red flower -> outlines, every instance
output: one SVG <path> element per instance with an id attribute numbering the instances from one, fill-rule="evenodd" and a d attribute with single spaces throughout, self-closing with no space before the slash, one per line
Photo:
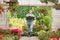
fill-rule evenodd
<path id="1" fill-rule="evenodd" d="M 52 38 L 49 40 L 58 40 L 58 38 Z"/>
<path id="2" fill-rule="evenodd" d="M 3 34 L 0 34 L 0 38 L 3 38 Z"/>
<path id="3" fill-rule="evenodd" d="M 22 33 L 22 30 L 18 29 L 10 29 L 11 34 L 18 33 L 16 34 L 20 37 Z"/>
<path id="4" fill-rule="evenodd" d="M 15 29 L 5 28 L 0 28 L 0 30 L 4 30 L 2 31 L 6 30 L 10 30 L 11 35 L 12 34 L 16 33 L 18 36 L 19 38 L 21 36 L 22 32 L 23 31 L 19 29 Z M 2 33 L 1 35 L 0 33 L 0 37 L 3 37 Z"/>

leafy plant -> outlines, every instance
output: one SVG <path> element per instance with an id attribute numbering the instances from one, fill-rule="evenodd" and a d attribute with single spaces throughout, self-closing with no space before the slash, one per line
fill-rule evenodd
<path id="1" fill-rule="evenodd" d="M 15 36 L 15 40 L 19 40 L 19 38 L 16 34 Z"/>
<path id="2" fill-rule="evenodd" d="M 38 36 L 39 40 L 49 40 L 51 38 L 48 37 L 48 33 L 50 32 L 44 32 L 46 31 L 42 30 L 38 32 Z"/>
<path id="3" fill-rule="evenodd" d="M 49 33 L 49 37 L 54 38 L 52 37 L 59 38 L 60 36 L 60 31 L 54 31 Z"/>
<path id="4" fill-rule="evenodd" d="M 36 20 L 36 25 L 38 26 L 34 26 L 33 29 L 33 34 L 36 35 L 38 31 L 43 30 L 50 30 L 50 15 L 51 9 L 50 11 L 51 7 L 49 6 L 50 7 L 42 6 L 16 6 L 18 7 L 13 6 L 10 10 L 14 9 L 14 7 L 17 11 L 17 15 L 16 16 L 18 17 L 15 18 L 14 16 L 15 12 L 13 11 L 12 10 L 10 16 L 12 17 L 9 17 L 9 23 L 12 28 L 14 27 L 19 28 L 21 29 L 21 27 L 23 31 L 24 36 L 25 35 L 28 35 L 27 31 L 27 27 L 26 30 L 24 29 L 23 28 L 25 28 L 24 25 L 25 27 L 27 22 L 26 21 L 26 14 L 27 14 L 29 9 L 32 9 L 33 11 L 34 16 L 35 14 Z M 44 12 L 43 13 L 43 11 L 44 11 Z M 35 22 L 34 21 L 34 23 L 35 23 Z"/>
<path id="5" fill-rule="evenodd" d="M 38 33 L 38 38 L 41 40 L 50 40 L 50 38 L 60 38 L 60 31 L 53 31 L 51 32 L 47 31 L 47 32 L 43 30 L 40 30 Z"/>
<path id="6" fill-rule="evenodd" d="M 10 32 L 9 30 L 0 30 L 0 33 L 7 34 L 11 33 Z"/>

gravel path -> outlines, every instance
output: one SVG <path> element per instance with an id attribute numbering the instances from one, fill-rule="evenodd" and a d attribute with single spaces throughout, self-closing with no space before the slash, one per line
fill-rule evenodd
<path id="1" fill-rule="evenodd" d="M 38 37 L 34 36 L 35 37 L 21 37 L 20 40 L 38 40 Z"/>

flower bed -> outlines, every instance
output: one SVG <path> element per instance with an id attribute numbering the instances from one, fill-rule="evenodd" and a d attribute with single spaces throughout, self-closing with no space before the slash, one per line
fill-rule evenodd
<path id="1" fill-rule="evenodd" d="M 38 32 L 38 38 L 41 40 L 59 40 L 60 36 L 60 31 L 56 31 L 50 32 L 48 30 L 48 32 L 41 30 L 43 31 Z"/>
<path id="2" fill-rule="evenodd" d="M 20 37 L 22 32 L 20 29 L 11 29 L 7 28 L 9 29 L 4 28 L 0 28 L 0 40 L 19 40 Z"/>

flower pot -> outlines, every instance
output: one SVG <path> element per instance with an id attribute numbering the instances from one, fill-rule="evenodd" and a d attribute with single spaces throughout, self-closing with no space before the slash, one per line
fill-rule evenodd
<path id="1" fill-rule="evenodd" d="M 13 3 L 11 2 L 9 2 L 9 6 L 13 6 Z"/>
<path id="2" fill-rule="evenodd" d="M 60 10 L 60 4 L 55 4 L 54 7 L 56 10 Z"/>
<path id="3" fill-rule="evenodd" d="M 50 38 L 50 40 L 58 40 L 60 39 L 56 38 L 52 37 L 54 38 Z"/>
<path id="4" fill-rule="evenodd" d="M 2 9 L 0 9 L 0 16 L 2 13 Z"/>

